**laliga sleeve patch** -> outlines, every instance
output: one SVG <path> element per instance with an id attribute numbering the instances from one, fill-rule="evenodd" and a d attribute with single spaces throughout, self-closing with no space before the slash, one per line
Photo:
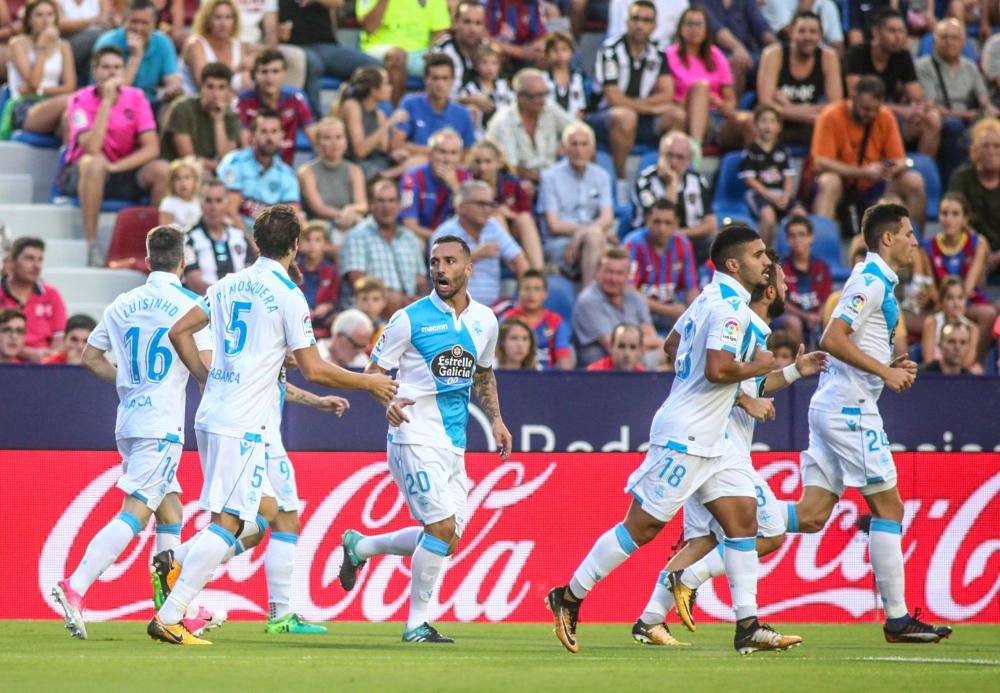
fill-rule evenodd
<path id="1" fill-rule="evenodd" d="M 852 295 L 844 302 L 843 313 L 853 318 L 859 317 L 867 301 L 865 294 L 857 293 Z"/>
<path id="2" fill-rule="evenodd" d="M 738 320 L 730 318 L 725 321 L 721 335 L 721 341 L 724 346 L 730 346 L 737 350 L 739 345 L 741 329 Z"/>
<path id="3" fill-rule="evenodd" d="M 314 333 L 311 318 L 308 313 L 303 316 L 302 322 L 303 334 L 309 338 L 314 340 Z"/>

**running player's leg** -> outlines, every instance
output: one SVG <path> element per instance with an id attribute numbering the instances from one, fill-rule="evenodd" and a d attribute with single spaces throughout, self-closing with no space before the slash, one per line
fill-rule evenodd
<path id="1" fill-rule="evenodd" d="M 179 499 L 179 493 L 172 492 L 167 494 L 156 510 L 156 553 L 177 548 L 181 543 L 181 530 L 183 518 L 183 507 Z"/>
<path id="2" fill-rule="evenodd" d="M 809 447 L 800 454 L 800 466 L 803 491 L 798 503 L 788 503 L 782 508 L 787 531 L 793 533 L 814 533 L 820 531 L 825 525 L 845 489 L 843 465 L 839 462 L 846 452 L 850 458 L 857 455 L 857 419 L 830 412 L 820 412 L 810 407 L 808 413 L 809 435 Z"/>

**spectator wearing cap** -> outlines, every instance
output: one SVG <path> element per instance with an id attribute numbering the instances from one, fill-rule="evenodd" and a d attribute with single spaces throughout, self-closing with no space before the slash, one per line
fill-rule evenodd
<path id="1" fill-rule="evenodd" d="M 66 309 L 60 293 L 54 287 L 40 280 L 44 260 L 45 244 L 41 239 L 33 237 L 20 237 L 13 242 L 9 254 L 9 272 L 0 279 L 0 308 L 13 308 L 22 313 L 26 330 L 23 341 L 23 346 L 15 356 L 22 361 L 38 363 L 62 348 L 66 325 Z"/>

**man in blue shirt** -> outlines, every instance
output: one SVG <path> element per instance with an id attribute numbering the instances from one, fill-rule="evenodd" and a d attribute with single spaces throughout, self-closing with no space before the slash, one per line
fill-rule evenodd
<path id="1" fill-rule="evenodd" d="M 170 39 L 164 33 L 155 30 L 157 9 L 151 0 L 133 0 L 126 15 L 124 26 L 104 33 L 95 44 L 95 50 L 107 45 L 116 46 L 124 52 L 126 63 L 123 78 L 126 85 L 142 89 L 150 103 L 167 102 L 183 92 L 174 46 Z"/>
<path id="2" fill-rule="evenodd" d="M 399 106 L 409 114 L 409 120 L 398 125 L 395 135 L 397 146 L 403 146 L 413 155 L 427 156 L 429 152 L 429 140 L 434 133 L 449 126 L 460 134 L 464 147 L 469 148 L 475 141 L 475 134 L 471 115 L 466 107 L 449 99 L 455 76 L 454 64 L 448 56 L 443 54 L 428 54 L 425 61 L 424 77 L 425 93 L 407 95 Z"/>
<path id="3" fill-rule="evenodd" d="M 239 227 L 246 231 L 252 228 L 257 215 L 267 207 L 277 204 L 284 204 L 300 209 L 300 189 L 295 171 L 278 157 L 283 135 L 280 116 L 274 110 L 264 109 L 254 118 L 252 146 L 231 152 L 224 157 L 218 168 L 218 175 L 225 184 L 229 194 L 231 216 Z"/>
<path id="4" fill-rule="evenodd" d="M 529 264 L 521 248 L 513 238 L 492 216 L 496 206 L 490 186 L 483 181 L 471 180 L 461 185 L 456 196 L 457 216 L 442 224 L 432 236 L 431 245 L 440 237 L 455 236 L 463 239 L 469 246 L 474 267 L 467 289 L 474 300 L 490 307 L 498 301 L 501 291 L 501 258 L 515 275 L 519 276 L 529 269 Z"/>

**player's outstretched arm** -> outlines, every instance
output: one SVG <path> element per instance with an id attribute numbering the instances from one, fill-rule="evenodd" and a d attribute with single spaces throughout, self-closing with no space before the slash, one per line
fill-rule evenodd
<path id="1" fill-rule="evenodd" d="M 168 334 L 172 345 L 178 356 L 199 383 L 205 384 L 208 377 L 208 369 L 203 362 L 194 335 L 209 324 L 209 317 L 204 307 L 199 303 L 195 305 L 172 326 Z"/>
<path id="2" fill-rule="evenodd" d="M 335 396 L 320 396 L 308 391 L 299 388 L 289 383 L 286 387 L 285 395 L 287 403 L 305 406 L 322 411 L 335 413 L 338 417 L 343 415 L 350 407 L 349 401 L 343 397 Z"/>
<path id="3" fill-rule="evenodd" d="M 85 368 L 98 377 L 106 382 L 115 384 L 117 371 L 116 366 L 109 362 L 105 356 L 105 352 L 87 343 L 82 356 L 82 364 Z"/>
<path id="4" fill-rule="evenodd" d="M 502 458 L 505 462 L 509 457 L 512 447 L 512 437 L 501 417 L 495 374 L 492 368 L 477 367 L 473 380 L 472 390 L 485 414 L 492 424 L 494 437 Z"/>
<path id="5" fill-rule="evenodd" d="M 802 377 L 808 377 L 827 370 L 828 366 L 827 353 L 820 351 L 805 353 L 804 346 L 801 343 L 794 363 L 781 369 L 773 371 L 767 376 L 764 385 L 764 393 L 770 393 L 783 389 Z"/>
<path id="6" fill-rule="evenodd" d="M 851 341 L 849 337 L 853 330 L 845 320 L 838 318 L 832 318 L 820 341 L 820 348 L 847 364 L 881 378 L 889 388 L 899 393 L 911 387 L 917 375 L 912 369 L 883 363 L 866 354 Z"/>
<path id="7" fill-rule="evenodd" d="M 384 405 L 394 397 L 399 385 L 385 374 L 356 373 L 326 362 L 321 357 L 317 348 L 314 344 L 306 348 L 296 350 L 294 354 L 300 370 L 305 378 L 310 382 L 333 389 L 365 390 L 377 401 Z"/>
<path id="8" fill-rule="evenodd" d="M 704 373 L 705 377 L 709 382 L 717 384 L 732 384 L 767 374 L 774 368 L 774 357 L 772 352 L 761 349 L 757 350 L 752 361 L 746 362 L 737 361 L 735 354 L 727 350 L 707 349 Z"/>

